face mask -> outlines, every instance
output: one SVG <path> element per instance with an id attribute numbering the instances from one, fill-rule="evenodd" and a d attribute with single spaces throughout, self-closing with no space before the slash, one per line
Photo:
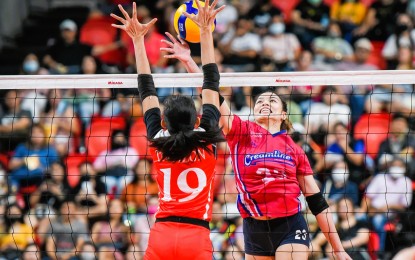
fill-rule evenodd
<path id="1" fill-rule="evenodd" d="M 339 33 L 330 31 L 328 33 L 329 38 L 330 37 L 336 38 L 340 36 Z"/>
<path id="2" fill-rule="evenodd" d="M 81 259 L 84 260 L 95 260 L 96 258 L 94 252 L 84 252 L 82 253 L 81 254 Z"/>
<path id="3" fill-rule="evenodd" d="M 400 34 L 405 31 L 409 30 L 409 26 L 406 24 L 398 24 L 396 27 L 396 34 Z"/>
<path id="4" fill-rule="evenodd" d="M 274 35 L 278 35 L 283 33 L 285 30 L 285 25 L 286 24 L 278 22 L 280 23 L 273 23 L 269 28 L 269 32 Z"/>
<path id="5" fill-rule="evenodd" d="M 35 73 L 39 68 L 39 63 L 37 61 L 31 60 L 29 61 L 24 62 L 23 66 L 23 70 L 27 73 Z"/>
<path id="6" fill-rule="evenodd" d="M 309 3 L 314 5 L 318 5 L 321 4 L 322 0 L 308 0 Z"/>
<path id="7" fill-rule="evenodd" d="M 336 168 L 332 170 L 332 178 L 334 182 L 343 186 L 347 181 L 349 177 L 349 172 L 342 168 Z"/>
<path id="8" fill-rule="evenodd" d="M 389 168 L 389 172 L 388 170 L 390 176 L 395 179 L 402 177 L 403 177 L 406 171 L 405 168 L 397 166 L 393 166 Z"/>

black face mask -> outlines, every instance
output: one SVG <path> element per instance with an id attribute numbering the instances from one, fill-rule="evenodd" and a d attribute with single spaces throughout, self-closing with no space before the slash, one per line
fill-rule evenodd
<path id="1" fill-rule="evenodd" d="M 112 145 L 112 150 L 114 150 L 127 147 L 127 144 L 125 143 L 120 143 L 114 142 Z"/>
<path id="2" fill-rule="evenodd" d="M 23 223 L 23 217 L 21 216 L 11 216 L 7 218 L 7 220 L 11 225 L 17 223 Z"/>
<path id="3" fill-rule="evenodd" d="M 396 34 L 398 34 L 398 35 L 404 32 L 409 30 L 409 26 L 406 24 L 398 24 L 396 27 L 395 32 L 396 30 Z"/>
<path id="4" fill-rule="evenodd" d="M 269 64 L 273 63 L 272 59 L 268 58 L 262 58 L 262 64 L 265 65 L 271 65 Z"/>
<path id="5" fill-rule="evenodd" d="M 88 174 L 84 174 L 86 175 L 82 175 L 81 179 L 80 177 L 80 182 L 84 182 L 89 181 L 91 180 L 91 176 Z"/>

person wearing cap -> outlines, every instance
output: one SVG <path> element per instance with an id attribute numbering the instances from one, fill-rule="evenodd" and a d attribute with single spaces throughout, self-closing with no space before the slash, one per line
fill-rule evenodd
<path id="1" fill-rule="evenodd" d="M 62 21 L 59 27 L 61 33 L 60 34 L 61 38 L 52 46 L 51 46 L 43 60 L 44 64 L 48 67 L 52 73 L 57 74 L 73 74 L 80 73 L 81 69 L 81 65 L 84 57 L 92 55 L 92 47 L 84 44 L 79 43 L 77 39 L 77 34 L 78 28 L 76 23 L 73 20 L 67 19 Z"/>
<path id="2" fill-rule="evenodd" d="M 361 38 L 355 42 L 354 47 L 354 52 L 353 57 L 350 61 L 338 63 L 335 67 L 336 68 L 334 69 L 343 71 L 356 70 L 362 71 L 363 70 L 378 70 L 379 68 L 373 64 L 369 64 L 368 61 L 370 55 L 373 49 L 373 46 L 369 39 L 365 38 Z"/>

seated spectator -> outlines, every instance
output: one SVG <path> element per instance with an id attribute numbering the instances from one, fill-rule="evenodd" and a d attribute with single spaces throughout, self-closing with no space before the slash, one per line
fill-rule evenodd
<path id="1" fill-rule="evenodd" d="M 381 143 L 378 154 L 377 161 L 385 154 L 391 154 L 395 156 L 401 157 L 405 162 L 411 164 L 413 161 L 413 157 L 415 150 L 415 137 L 409 133 L 409 127 L 408 123 L 407 118 L 398 115 L 394 117 L 390 123 L 388 137 L 386 140 Z"/>
<path id="2" fill-rule="evenodd" d="M 355 260 L 363 260 L 370 259 L 367 250 L 369 239 L 369 232 L 368 225 L 365 221 L 357 220 L 355 214 L 354 206 L 352 200 L 346 197 L 340 200 L 336 203 L 336 210 L 339 220 L 336 227 L 343 247 L 351 258 Z M 326 239 L 322 232 L 320 233 L 311 241 L 313 254 L 321 254 L 323 245 L 327 243 Z M 329 259 L 333 259 L 332 249 L 329 243 L 327 244 L 325 250 L 326 254 Z"/>
<path id="3" fill-rule="evenodd" d="M 146 213 L 148 209 L 147 208 L 147 200 L 149 197 L 157 195 L 158 191 L 158 187 L 156 182 L 151 178 L 152 170 L 152 163 L 144 158 L 139 160 L 134 170 L 134 178 L 123 190 L 121 194 L 120 199 L 126 203 L 129 209 L 134 209 L 135 212 L 140 213 Z"/>
<path id="4" fill-rule="evenodd" d="M 404 13 L 399 15 L 396 20 L 396 24 L 395 33 L 389 36 L 382 50 L 382 55 L 387 61 L 389 69 L 394 69 L 398 63 L 399 51 L 400 47 L 406 47 L 410 49 L 414 54 L 415 50 L 415 32 L 414 25 L 412 19 L 408 14 Z"/>
<path id="5" fill-rule="evenodd" d="M 16 204 L 10 204 L 6 209 L 4 216 L 4 224 L 5 234 L 0 237 L 0 257 L 2 256 L 8 259 L 17 259 L 20 257 L 26 246 L 34 242 L 33 239 L 33 232 L 29 223 L 25 223 L 22 209 Z"/>
<path id="6" fill-rule="evenodd" d="M 52 74 L 76 74 L 80 73 L 81 69 L 82 62 L 84 57 L 92 55 L 92 47 L 79 43 L 77 39 L 77 34 L 78 28 L 75 22 L 71 20 L 67 19 L 61 23 L 59 27 L 61 34 L 61 39 L 51 46 L 44 58 L 43 62 L 49 69 Z"/>
<path id="7" fill-rule="evenodd" d="M 284 23 L 282 11 L 276 7 L 271 1 L 267 0 L 258 0 L 254 2 L 254 6 L 250 10 L 247 15 L 248 18 L 254 21 L 254 27 L 253 32 L 258 35 L 262 38 L 267 35 L 269 31 L 268 28 L 275 20 L 281 20 L 282 23 Z M 228 3 L 227 9 L 229 5 Z"/>
<path id="8" fill-rule="evenodd" d="M 362 24 L 352 32 L 357 37 L 366 37 L 371 40 L 378 41 L 385 41 L 387 37 L 395 32 L 395 24 L 391 21 L 394 21 L 397 14 L 405 12 L 406 4 L 401 1 L 391 0 L 379 0 L 372 3 Z"/>
<path id="9" fill-rule="evenodd" d="M 384 228 L 385 224 L 389 221 L 393 221 L 396 217 L 396 213 L 405 211 L 411 204 L 412 198 L 412 183 L 410 179 L 405 176 L 407 169 L 406 171 L 405 161 L 398 157 L 395 157 L 389 166 L 385 173 L 379 173 L 374 177 L 367 188 L 364 199 L 362 201 L 362 211 L 368 214 L 375 230 L 378 233 L 380 241 L 380 251 L 384 251 L 386 239 L 386 232 Z"/>
<path id="10" fill-rule="evenodd" d="M 58 162 L 52 163 L 48 172 L 46 178 L 35 192 L 30 195 L 30 207 L 45 210 L 52 213 L 56 212 L 59 210 L 62 203 L 72 196 L 71 192 L 71 188 L 68 183 L 66 176 L 66 171 L 65 167 L 62 163 Z"/>
<path id="11" fill-rule="evenodd" d="M 358 40 L 357 40 L 354 45 L 354 49 L 353 58 L 349 60 L 336 64 L 335 69 L 338 70 L 344 71 L 355 70 L 366 70 L 376 70 L 378 69 L 375 65 L 367 63 L 370 55 L 373 49 L 373 46 L 370 41 L 366 38 L 362 38 Z"/>
<path id="12" fill-rule="evenodd" d="M 12 89 L 7 92 L 4 98 L 4 100 L 6 111 L 2 112 L 0 108 L 0 152 L 9 152 L 14 150 L 18 144 L 26 141 L 28 137 L 29 132 L 32 121 L 31 120 L 32 116 L 30 112 L 22 109 L 21 105 L 22 101 L 22 96 L 18 90 L 14 90 Z"/>
<path id="13" fill-rule="evenodd" d="M 47 137 L 45 135 L 45 131 L 43 125 L 39 124 L 33 124 L 30 139 L 27 143 L 20 144 L 15 150 L 14 155 L 9 164 L 9 168 L 11 172 L 9 176 L 9 184 L 12 188 L 12 191 L 16 191 L 21 186 L 39 185 L 43 180 L 47 171 L 50 169 L 50 165 L 60 159 L 57 152 L 53 146 L 49 146 Z"/>
<path id="14" fill-rule="evenodd" d="M 69 200 L 61 204 L 60 213 L 56 219 L 52 220 L 50 229 L 47 233 L 51 235 L 47 238 L 46 247 L 46 254 L 51 260 L 66 259 L 73 260 L 77 259 L 76 255 L 82 247 L 83 243 L 88 239 L 88 229 L 86 223 L 80 220 L 79 213 L 74 202 Z"/>
<path id="15" fill-rule="evenodd" d="M 315 133 L 320 130 L 329 131 L 337 122 L 341 122 L 345 125 L 348 125 L 350 121 L 350 108 L 347 104 L 348 100 L 341 93 L 337 87 L 329 86 L 324 88 L 321 94 L 322 102 L 318 102 L 312 103 L 308 111 L 305 116 L 305 126 L 309 133 Z"/>
<path id="16" fill-rule="evenodd" d="M 112 194 L 117 197 L 121 194 L 121 192 L 128 183 L 130 183 L 133 178 L 133 168 L 137 163 L 139 159 L 137 151 L 128 145 L 127 137 L 124 132 L 120 130 L 115 130 L 111 136 L 111 149 L 108 151 L 104 151 L 95 159 L 93 166 L 98 173 L 103 173 L 102 179 L 106 186 L 108 194 Z"/>
<path id="17" fill-rule="evenodd" d="M 136 215 L 133 223 L 134 231 L 132 238 L 134 243 L 130 246 L 129 250 L 130 255 L 132 250 L 134 255 L 144 256 L 144 253 L 148 247 L 148 243 L 150 234 L 150 230 L 155 223 L 156 219 L 155 215 L 159 206 L 158 197 L 153 195 L 147 201 L 147 208 L 146 210 L 147 214 L 140 214 Z"/>
<path id="18" fill-rule="evenodd" d="M 117 260 L 124 259 L 122 252 L 127 248 L 130 241 L 130 229 L 123 224 L 124 204 L 120 200 L 114 199 L 109 202 L 108 209 L 108 221 L 100 221 L 94 224 L 93 228 L 92 226 L 91 237 L 92 241 L 97 248 L 98 254 L 98 259 L 109 259 L 114 258 Z"/>
<path id="19" fill-rule="evenodd" d="M 29 90 L 22 90 L 21 94 L 23 98 L 21 105 L 22 109 L 25 110 L 30 111 L 34 122 L 39 122 L 40 120 L 41 114 L 44 110 L 47 104 L 47 100 L 46 95 L 47 97 L 48 90 L 44 89 L 37 89 L 33 90 L 27 89 Z M 50 73 L 44 68 L 40 67 L 38 56 L 33 53 L 29 53 L 24 59 L 22 64 L 21 73 L 23 75 L 45 75 Z"/>
<path id="20" fill-rule="evenodd" d="M 398 70 L 411 70 L 415 69 L 414 54 L 415 47 L 414 49 L 409 48 L 411 47 L 407 47 L 401 46 L 403 47 L 399 47 L 397 60 L 397 64 L 395 69 Z"/>
<path id="21" fill-rule="evenodd" d="M 82 245 L 82 246 L 80 249 L 79 256 L 80 260 L 91 260 L 98 259 L 95 257 L 99 255 L 96 252 L 96 247 L 93 242 L 87 241 Z"/>
<path id="22" fill-rule="evenodd" d="M 270 35 L 265 36 L 263 40 L 262 51 L 262 62 L 272 63 L 275 67 L 274 71 L 289 71 L 293 70 L 293 62 L 298 59 L 301 50 L 301 46 L 297 36 L 291 33 L 287 33 L 285 30 L 285 24 L 283 19 L 281 16 L 274 18 L 272 24 L 268 28 Z"/>
<path id="23" fill-rule="evenodd" d="M 227 2 L 227 0 L 219 0 L 217 6 L 219 7 L 226 4 L 226 8 L 222 11 L 217 14 L 216 19 L 216 24 L 214 38 L 219 39 L 229 30 L 230 30 L 233 25 L 238 19 L 239 15 L 237 10 L 234 5 L 231 4 L 231 5 L 227 4 Z"/>
<path id="24" fill-rule="evenodd" d="M 305 1 L 301 1 L 293 11 L 291 15 L 292 23 L 293 28 L 292 29 L 294 34 L 296 34 L 300 41 L 302 46 L 307 50 L 310 50 L 312 41 L 316 37 L 324 35 L 326 31 L 329 24 L 329 7 L 321 0 L 309 0 Z"/>
<path id="25" fill-rule="evenodd" d="M 352 42 L 353 36 L 352 31 L 361 25 L 366 15 L 367 7 L 359 0 L 337 0 L 330 6 L 330 16 L 331 20 L 338 22 L 340 26 L 343 33 L 343 38 L 349 42 Z"/>
<path id="26" fill-rule="evenodd" d="M 281 86 L 283 87 L 278 87 L 276 91 L 277 91 L 278 96 L 282 98 L 286 102 L 287 106 L 287 112 L 290 122 L 294 124 L 295 123 L 299 123 L 301 124 L 303 120 L 301 107 L 294 101 L 291 99 L 292 93 L 292 88 L 290 91 L 290 88 L 286 86 Z"/>
<path id="27" fill-rule="evenodd" d="M 245 18 L 240 18 L 236 23 L 235 28 L 231 28 L 228 32 L 222 39 L 219 44 L 220 49 L 223 53 L 225 57 L 223 64 L 230 66 L 233 70 L 237 72 L 246 71 L 255 71 L 258 54 L 261 50 L 261 40 L 259 36 L 251 32 L 253 28 L 253 22 Z"/>
<path id="28" fill-rule="evenodd" d="M 336 122 L 333 127 L 333 131 L 334 139 L 332 143 L 328 145 L 326 152 L 325 158 L 326 168 L 330 168 L 340 160 L 345 162 L 350 173 L 350 180 L 356 183 L 356 184 L 360 184 L 365 177 L 366 179 L 365 172 L 366 171 L 365 164 L 365 145 L 363 140 L 354 140 L 350 134 L 346 125 L 341 122 Z"/>
<path id="29" fill-rule="evenodd" d="M 78 207 L 78 211 L 85 214 L 84 216 L 90 219 L 95 219 L 96 217 L 103 216 L 107 211 L 106 189 L 105 184 L 97 175 L 97 173 L 90 162 L 85 162 L 79 165 L 80 173 L 81 177 L 78 185 L 74 187 L 71 193 L 75 196 L 75 201 Z"/>
<path id="30" fill-rule="evenodd" d="M 355 206 L 359 206 L 359 190 L 357 184 L 351 181 L 349 177 L 350 175 L 348 167 L 345 161 L 340 160 L 333 165 L 330 176 L 331 178 L 326 180 L 323 189 L 323 193 L 327 194 L 327 197 L 329 204 L 334 204 L 345 197 L 349 197 L 349 198 Z"/>
<path id="31" fill-rule="evenodd" d="M 353 59 L 353 49 L 351 45 L 347 41 L 342 38 L 342 33 L 339 24 L 331 22 L 328 28 L 326 36 L 320 36 L 315 38 L 312 43 L 312 48 L 315 54 L 315 62 L 320 63 L 324 65 L 333 66 L 337 63 L 344 61 L 349 61 Z"/>

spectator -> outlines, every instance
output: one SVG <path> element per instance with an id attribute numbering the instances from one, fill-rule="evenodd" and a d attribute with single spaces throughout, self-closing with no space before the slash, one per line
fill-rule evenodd
<path id="1" fill-rule="evenodd" d="M 73 109 L 73 100 L 65 97 L 66 93 L 60 89 L 56 89 L 49 92 L 49 97 L 50 107 L 43 115 L 42 122 L 46 130 L 45 134 L 48 138 L 49 142 L 57 149 L 59 155 L 63 158 L 69 153 L 75 153 L 78 147 L 76 142 L 81 132 L 81 125 Z"/>
<path id="2" fill-rule="evenodd" d="M 246 18 L 242 18 L 237 21 L 235 28 L 231 28 L 228 32 L 222 39 L 219 44 L 220 49 L 223 53 L 225 57 L 224 64 L 230 66 L 233 70 L 237 72 L 246 71 L 254 71 L 256 66 L 257 56 L 261 49 L 261 40 L 259 36 L 251 32 L 253 28 L 253 22 Z"/>
<path id="3" fill-rule="evenodd" d="M 349 198 L 355 206 L 359 206 L 359 192 L 357 184 L 349 180 L 350 173 L 347 165 L 345 161 L 341 160 L 334 164 L 331 173 L 331 178 L 326 180 L 324 185 L 323 192 L 327 194 L 327 198 L 330 204 L 335 204 L 342 199 L 346 197 L 350 197 Z"/>
<path id="4" fill-rule="evenodd" d="M 219 0 L 217 6 L 219 7 L 226 4 L 227 5 L 225 9 L 217 15 L 216 19 L 217 19 L 215 30 L 215 34 L 214 37 L 222 36 L 229 30 L 230 30 L 233 25 L 238 19 L 239 15 L 237 10 L 234 5 L 226 3 L 229 1 L 225 0 Z"/>
<path id="5" fill-rule="evenodd" d="M 326 164 L 326 168 L 330 168 L 340 160 L 345 162 L 347 165 L 348 171 L 350 171 L 350 180 L 356 183 L 356 184 L 360 184 L 364 178 L 364 174 L 366 170 L 365 165 L 365 145 L 363 140 L 354 140 L 348 132 L 347 126 L 343 122 L 338 122 L 334 124 L 333 128 L 334 141 L 327 148 L 325 159 Z M 355 204 L 358 201 L 354 201 Z"/>
<path id="6" fill-rule="evenodd" d="M 0 241 L 0 255 L 8 259 L 18 259 L 26 247 L 26 246 L 34 242 L 33 239 L 33 232 L 31 226 L 24 222 L 24 216 L 21 208 L 16 204 L 12 204 L 7 207 L 4 217 L 5 234 L 1 236 Z"/>
<path id="7" fill-rule="evenodd" d="M 382 50 L 382 56 L 387 60 L 388 64 L 388 68 L 391 69 L 395 68 L 398 62 L 399 55 L 399 51 L 400 47 L 406 47 L 410 49 L 414 54 L 415 50 L 415 31 L 412 19 L 408 14 L 404 13 L 399 15 L 396 20 L 396 25 L 394 34 L 390 35 L 387 40 Z"/>
<path id="8" fill-rule="evenodd" d="M 34 122 L 39 122 L 42 111 L 46 108 L 47 100 L 46 96 L 48 91 L 44 89 L 33 89 L 31 90 L 24 90 L 21 92 L 23 99 L 21 105 L 22 109 L 25 110 L 30 111 L 33 118 Z M 45 75 L 50 73 L 44 68 L 40 67 L 38 56 L 37 57 L 34 53 L 30 53 L 25 57 L 23 61 L 21 70 L 21 74 L 26 75 Z"/>
<path id="9" fill-rule="evenodd" d="M 35 192 L 31 194 L 30 199 L 30 207 L 45 210 L 52 213 L 57 212 L 60 208 L 62 203 L 71 196 L 71 188 L 68 183 L 66 176 L 66 168 L 62 163 L 58 162 L 51 163 L 51 165 L 46 178 Z"/>
<path id="10" fill-rule="evenodd" d="M 399 47 L 398 53 L 396 70 L 411 70 L 415 69 L 414 54 L 413 49 L 412 49 L 409 47 Z"/>
<path id="11" fill-rule="evenodd" d="M 393 119 L 390 124 L 388 138 L 381 143 L 378 153 L 377 161 L 385 154 L 391 154 L 395 156 L 401 157 L 407 164 L 411 164 L 413 160 L 414 151 L 415 147 L 415 137 L 409 133 L 409 127 L 407 119 L 405 117 L 397 115 Z"/>
<path id="12" fill-rule="evenodd" d="M 126 186 L 122 192 L 120 199 L 127 203 L 129 209 L 133 209 L 135 213 L 136 212 L 141 213 L 146 213 L 148 209 L 147 200 L 152 196 L 156 196 L 158 192 L 158 187 L 156 182 L 151 178 L 152 170 L 152 164 L 148 159 L 142 158 L 137 164 L 134 170 L 134 179 Z"/>
<path id="13" fill-rule="evenodd" d="M 351 199 L 346 197 L 339 200 L 336 204 L 337 209 L 336 210 L 339 220 L 337 227 L 340 239 L 344 248 L 353 260 L 364 260 L 369 259 L 367 248 L 369 241 L 369 234 L 368 224 L 364 221 L 356 219 L 355 212 L 355 208 Z M 312 246 L 313 254 L 315 254 L 322 251 L 321 247 L 328 242 L 322 233 L 320 233 L 312 240 Z M 329 259 L 333 259 L 331 246 L 327 244 L 325 251 Z"/>
<path id="14" fill-rule="evenodd" d="M 349 61 L 353 59 L 353 48 L 348 42 L 341 38 L 342 34 L 339 24 L 331 22 L 328 28 L 327 35 L 325 36 L 320 36 L 315 38 L 312 43 L 312 48 L 315 54 L 315 59 L 316 63 L 320 63 L 326 65 L 332 66 L 337 63 L 343 61 Z"/>
<path id="15" fill-rule="evenodd" d="M 79 211 L 78 211 L 74 202 L 69 200 L 62 203 L 60 210 L 60 215 L 56 219 L 52 220 L 50 230 L 47 232 L 51 235 L 47 238 L 46 247 L 46 255 L 52 260 L 64 259 L 73 260 L 77 260 L 77 255 L 86 239 L 89 232 L 85 223 L 81 221 L 78 215 Z"/>
<path id="16" fill-rule="evenodd" d="M 405 211 L 411 204 L 412 198 L 412 183 L 410 179 L 405 176 L 406 170 L 405 162 L 400 157 L 395 157 L 389 166 L 385 173 L 379 173 L 373 178 L 366 190 L 365 197 L 362 201 L 362 211 L 368 214 L 375 230 L 378 234 L 380 239 L 380 251 L 384 251 L 386 239 L 386 232 L 384 228 L 385 224 L 389 221 L 393 221 L 396 217 L 396 213 Z"/>
<path id="17" fill-rule="evenodd" d="M 302 46 L 308 50 L 311 48 L 311 43 L 315 37 L 324 35 L 329 24 L 329 7 L 321 0 L 308 0 L 304 1 L 301 1 L 297 6 L 292 12 L 291 16 L 293 27 L 292 29 L 294 34 L 298 36 Z"/>
<path id="18" fill-rule="evenodd" d="M 84 216 L 90 219 L 94 219 L 105 214 L 107 211 L 106 189 L 105 185 L 102 181 L 97 175 L 97 173 L 93 167 L 89 162 L 85 162 L 81 164 L 80 163 L 79 168 L 81 177 L 79 182 L 77 186 L 72 190 L 72 194 L 75 196 L 75 200 L 77 204 L 79 212 L 85 214 Z"/>
<path id="19" fill-rule="evenodd" d="M 213 259 L 222 259 L 222 252 L 226 248 L 227 244 L 227 239 L 229 238 L 230 234 L 235 227 L 236 226 L 230 227 L 232 226 L 225 222 L 224 215 L 222 211 L 222 206 L 220 202 L 216 201 L 212 203 L 212 218 L 210 222 L 210 240 L 212 241 L 213 251 Z"/>
<path id="20" fill-rule="evenodd" d="M 82 62 L 84 57 L 92 55 L 92 47 L 79 43 L 77 39 L 77 34 L 78 28 L 75 22 L 71 20 L 67 19 L 60 24 L 59 28 L 61 32 L 61 39 L 52 46 L 48 51 L 46 55 L 43 60 L 43 62 L 49 69 L 52 74 L 76 74 L 80 73 L 81 69 Z"/>
<path id="21" fill-rule="evenodd" d="M 50 168 L 51 164 L 59 159 L 57 152 L 53 147 L 48 145 L 47 139 L 43 125 L 39 124 L 34 124 L 31 129 L 31 135 L 30 140 L 26 143 L 21 144 L 15 149 L 14 155 L 9 164 L 9 168 L 11 172 L 9 176 L 9 184 L 12 188 L 11 191 L 16 191 L 21 186 L 39 185 L 43 181 L 45 174 Z"/>
<path id="22" fill-rule="evenodd" d="M 0 152 L 6 152 L 13 151 L 19 143 L 26 141 L 28 136 L 31 124 L 31 120 L 32 116 L 30 112 L 22 109 L 21 105 L 22 101 L 22 97 L 19 91 L 11 89 L 7 92 L 4 99 L 6 108 L 6 111 L 0 115 Z"/>
<path id="23" fill-rule="evenodd" d="M 112 194 L 117 197 L 121 194 L 121 192 L 128 183 L 130 183 L 133 178 L 133 174 L 132 169 L 137 163 L 139 159 L 137 151 L 132 147 L 129 146 L 127 138 L 124 132 L 120 130 L 117 130 L 112 133 L 110 150 L 101 152 L 94 162 L 93 167 L 99 173 L 103 173 L 103 180 L 106 185 L 107 191 L 108 194 Z"/>
<path id="24" fill-rule="evenodd" d="M 358 40 L 357 40 L 354 45 L 354 54 L 352 59 L 347 61 L 342 62 L 336 65 L 335 68 L 337 70 L 342 70 L 346 71 L 353 70 L 375 70 L 379 69 L 376 66 L 372 64 L 368 64 L 368 60 L 370 55 L 373 50 L 373 46 L 370 41 L 366 38 L 362 38 Z"/>
<path id="25" fill-rule="evenodd" d="M 114 258 L 117 260 L 125 259 L 123 257 L 122 251 L 125 250 L 130 242 L 129 228 L 123 224 L 124 204 L 119 200 L 115 199 L 109 202 L 108 209 L 108 221 L 102 221 L 98 222 L 93 225 L 91 234 L 91 238 L 93 242 L 97 248 L 98 254 L 98 259 L 107 259 Z"/>
<path id="26" fill-rule="evenodd" d="M 267 35 L 269 31 L 268 28 L 273 22 L 280 21 L 284 23 L 282 15 L 281 10 L 277 8 L 268 0 L 261 0 L 257 1 L 253 1 L 256 2 L 247 15 L 250 19 L 254 21 L 254 28 L 253 32 L 258 35 L 262 38 Z"/>
<path id="27" fill-rule="evenodd" d="M 275 71 L 289 71 L 293 70 L 293 62 L 298 59 L 301 50 L 301 46 L 298 38 L 294 34 L 285 32 L 285 24 L 281 16 L 273 19 L 273 23 L 268 28 L 270 35 L 264 37 L 263 41 L 262 50 L 262 62 L 273 63 L 275 67 Z"/>
<path id="28" fill-rule="evenodd" d="M 385 41 L 387 37 L 395 32 L 395 24 L 390 21 L 394 21 L 397 14 L 405 12 L 406 4 L 401 1 L 393 0 L 380 0 L 374 2 L 370 7 L 367 13 L 366 17 L 361 25 L 352 32 L 357 37 L 363 37 L 363 36 L 375 41 Z"/>
<path id="29" fill-rule="evenodd" d="M 350 109 L 348 105 L 346 105 L 348 101 L 341 93 L 337 88 L 332 86 L 328 86 L 321 92 L 322 102 L 316 102 L 311 105 L 308 112 L 305 116 L 305 126 L 309 133 L 315 133 L 319 130 L 329 131 L 337 122 L 341 122 L 345 125 L 348 125 L 350 121 Z"/>
<path id="30" fill-rule="evenodd" d="M 147 202 L 147 208 L 146 210 L 147 214 L 141 214 L 137 215 L 135 219 L 133 224 L 134 230 L 134 234 L 133 238 L 134 244 L 130 247 L 130 251 L 133 251 L 136 256 L 137 252 L 140 257 L 144 255 L 144 253 L 147 249 L 150 235 L 150 230 L 153 226 L 155 224 L 156 218 L 155 214 L 157 211 L 159 204 L 157 196 L 151 196 Z"/>
<path id="31" fill-rule="evenodd" d="M 352 33 L 354 29 L 361 25 L 366 15 L 367 7 L 363 4 L 361 0 L 337 0 L 330 6 L 330 16 L 331 20 L 338 22 L 342 30 L 344 39 L 348 41 L 348 42 L 352 42 L 353 37 Z"/>

